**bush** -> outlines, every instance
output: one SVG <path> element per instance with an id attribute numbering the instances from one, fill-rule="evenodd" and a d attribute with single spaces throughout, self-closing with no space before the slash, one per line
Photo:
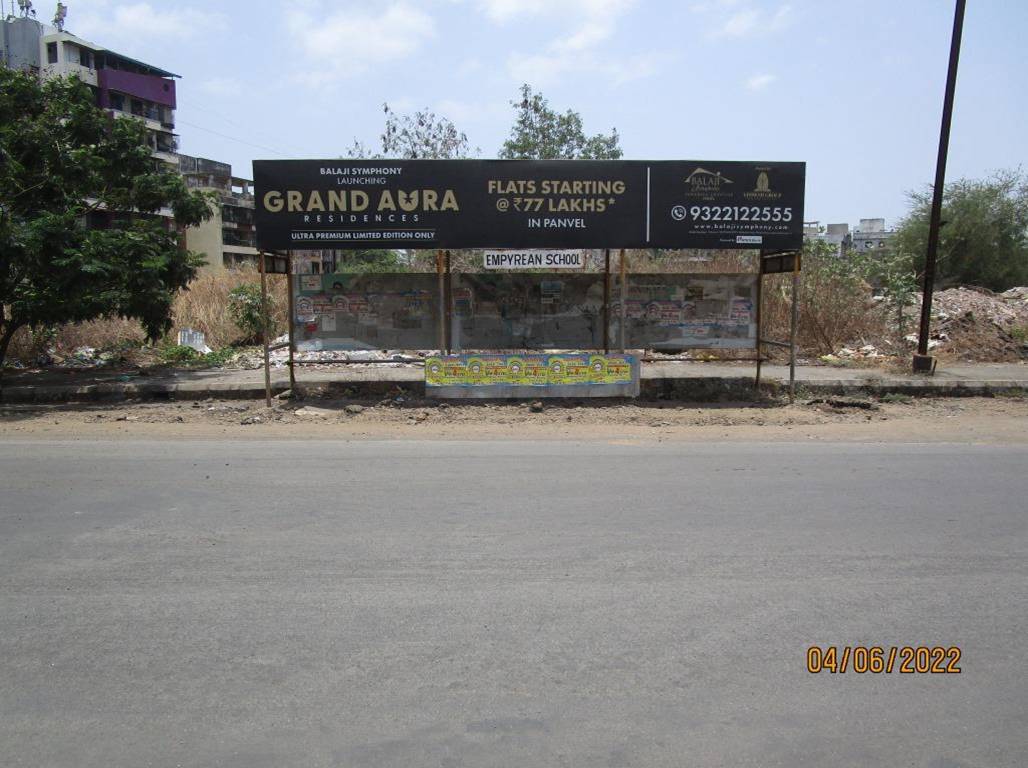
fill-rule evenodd
<path id="1" fill-rule="evenodd" d="M 259 281 L 259 274 L 254 267 L 241 267 L 228 270 L 202 273 L 190 284 L 188 289 L 179 293 L 174 306 L 175 329 L 190 328 L 204 332 L 207 345 L 214 349 L 220 349 L 240 340 L 240 332 L 248 333 L 234 321 L 230 308 L 230 292 L 241 285 L 252 285 Z M 287 300 L 285 276 L 268 276 L 269 313 L 273 321 L 272 336 L 285 329 Z M 259 338 L 259 324 L 256 332 Z"/>
<path id="2" fill-rule="evenodd" d="M 266 330 L 270 332 L 272 324 L 271 317 L 271 311 L 272 297 L 268 295 L 268 307 L 263 306 L 263 299 L 260 286 L 255 284 L 243 284 L 231 290 L 228 295 L 228 312 L 232 319 L 244 334 L 243 342 L 255 343 L 261 340 L 262 335 Z"/>
<path id="3" fill-rule="evenodd" d="M 201 354 L 191 347 L 184 345 L 170 345 L 159 349 L 158 356 L 162 363 L 178 363 L 191 362 L 200 358 Z"/>

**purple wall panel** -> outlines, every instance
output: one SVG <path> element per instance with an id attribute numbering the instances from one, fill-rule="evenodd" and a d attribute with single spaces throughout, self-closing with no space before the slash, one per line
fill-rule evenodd
<path id="1" fill-rule="evenodd" d="M 111 89 L 173 108 L 176 108 L 176 96 L 175 83 L 173 79 L 150 75 L 144 75 L 112 69 L 100 69 L 98 73 L 98 85 L 101 92 Z"/>

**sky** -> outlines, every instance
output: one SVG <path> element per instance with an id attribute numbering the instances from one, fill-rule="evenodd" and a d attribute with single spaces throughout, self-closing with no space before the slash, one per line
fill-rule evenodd
<path id="1" fill-rule="evenodd" d="M 588 133 L 619 131 L 626 159 L 806 161 L 807 169 L 806 221 L 857 223 L 860 218 L 885 217 L 890 226 L 907 212 L 907 192 L 933 180 L 954 6 L 952 0 L 357 0 L 149 0 L 68 0 L 67 30 L 96 43 L 179 74 L 177 124 L 182 152 L 231 163 L 235 174 L 250 177 L 252 159 L 340 158 L 356 139 L 375 147 L 383 126 L 383 103 L 402 113 L 428 108 L 453 121 L 484 157 L 496 157 L 515 117 L 511 103 L 523 82 L 542 92 L 555 109 L 579 111 Z M 1028 0 L 970 0 L 965 21 L 947 178 L 978 177 L 1028 164 L 1028 57 L 1023 46 L 1028 32 Z M 37 0 L 40 19 L 49 18 L 49 3 Z"/>

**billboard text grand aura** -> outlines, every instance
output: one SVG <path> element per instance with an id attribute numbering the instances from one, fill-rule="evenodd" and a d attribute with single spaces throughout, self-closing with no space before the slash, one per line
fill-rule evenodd
<path id="1" fill-rule="evenodd" d="M 265 249 L 442 248 L 733 248 L 788 249 L 802 246 L 805 164 L 800 162 L 445 160 L 340 160 L 254 161 L 258 247 Z"/>

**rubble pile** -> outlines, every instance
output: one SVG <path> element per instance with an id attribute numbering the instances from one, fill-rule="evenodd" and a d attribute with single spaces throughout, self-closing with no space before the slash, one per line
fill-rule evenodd
<path id="1" fill-rule="evenodd" d="M 1028 286 L 1024 287 L 1018 287 L 1012 288 L 999 295 L 1003 301 L 1014 306 L 1019 306 L 1023 308 L 1028 308 Z"/>
<path id="2" fill-rule="evenodd" d="M 388 350 L 296 350 L 293 359 L 317 370 L 319 363 L 327 367 L 335 363 L 346 362 L 361 362 L 374 363 L 387 367 L 408 367 L 415 364 L 411 360 L 425 358 L 425 352 Z M 260 347 L 243 349 L 224 365 L 228 368 L 239 369 L 255 369 L 263 367 L 263 352 Z M 278 347 L 273 349 L 269 353 L 270 364 L 277 369 L 287 365 L 289 360 L 288 339 L 275 339 L 274 345 Z"/>
<path id="3" fill-rule="evenodd" d="M 931 341 L 929 347 L 966 360 L 997 361 L 1013 362 L 1028 356 L 1028 339 L 1024 336 L 1028 328 L 1028 288 L 1020 287 L 998 294 L 982 289 L 956 288 L 934 293 Z M 910 335 L 907 339 L 916 342 L 916 335 Z M 915 306 L 919 306 L 921 298 L 917 296 Z"/>

